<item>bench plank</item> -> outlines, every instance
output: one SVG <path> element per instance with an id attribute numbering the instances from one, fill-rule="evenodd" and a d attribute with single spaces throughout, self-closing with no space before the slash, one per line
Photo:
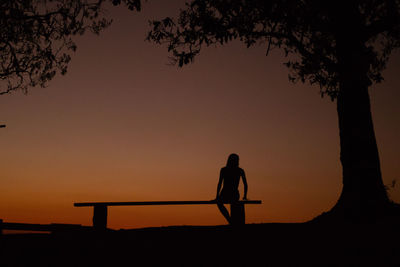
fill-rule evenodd
<path id="1" fill-rule="evenodd" d="M 189 205 L 212 204 L 217 204 L 217 200 L 208 200 L 204 201 L 146 201 L 124 202 L 86 202 L 74 203 L 74 206 L 77 207 L 98 206 L 96 205 L 103 206 L 128 206 L 151 205 Z M 262 204 L 261 200 L 241 200 L 235 203 L 242 204 Z M 226 202 L 226 204 L 231 204 L 230 202 Z"/>

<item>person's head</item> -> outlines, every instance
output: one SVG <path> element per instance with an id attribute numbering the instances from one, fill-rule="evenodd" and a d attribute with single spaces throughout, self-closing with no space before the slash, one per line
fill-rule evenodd
<path id="1" fill-rule="evenodd" d="M 230 154 L 227 161 L 226 167 L 238 167 L 239 165 L 239 157 L 238 155 L 233 153 L 234 154 Z"/>

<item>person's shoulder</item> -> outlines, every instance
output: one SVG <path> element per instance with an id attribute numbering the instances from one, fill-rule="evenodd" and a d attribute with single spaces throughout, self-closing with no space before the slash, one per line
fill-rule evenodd
<path id="1" fill-rule="evenodd" d="M 238 168 L 240 173 L 243 174 L 244 173 L 244 169 L 240 168 L 239 166 Z"/>

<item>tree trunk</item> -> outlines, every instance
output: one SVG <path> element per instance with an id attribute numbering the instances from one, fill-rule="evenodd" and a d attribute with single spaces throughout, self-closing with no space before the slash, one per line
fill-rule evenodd
<path id="1" fill-rule="evenodd" d="M 368 90 L 368 85 L 356 84 L 350 81 L 348 85 L 344 80 L 337 99 L 337 108 L 339 125 L 340 145 L 340 158 L 343 169 L 343 188 L 339 199 L 332 211 L 338 211 L 346 218 L 353 220 L 372 218 L 376 217 L 385 210 L 388 205 L 389 200 L 382 180 L 379 157 L 373 125 Z"/>
<path id="2" fill-rule="evenodd" d="M 338 82 L 337 108 L 340 140 L 340 159 L 343 170 L 343 186 L 341 194 L 335 206 L 329 211 L 317 217 L 314 221 L 348 221 L 364 222 L 389 219 L 391 221 L 400 221 L 400 205 L 396 204 L 389 200 L 381 175 L 379 155 L 373 126 L 368 88 L 372 84 L 368 76 L 372 60 L 370 52 L 366 44 L 367 38 L 363 19 L 360 13 L 358 1 L 350 2 L 341 11 L 337 21 L 340 25 L 335 33 Z"/>
<path id="3" fill-rule="evenodd" d="M 357 36 L 357 29 L 351 29 L 339 38 L 337 44 L 339 75 L 339 90 L 337 100 L 337 107 L 340 141 L 340 158 L 343 169 L 343 188 L 338 201 L 329 213 L 335 217 L 347 220 L 365 221 L 379 217 L 385 213 L 390 202 L 382 180 L 378 150 L 373 126 L 368 88 L 371 83 L 367 75 L 370 66 L 367 49 L 362 41 L 362 37 Z"/>

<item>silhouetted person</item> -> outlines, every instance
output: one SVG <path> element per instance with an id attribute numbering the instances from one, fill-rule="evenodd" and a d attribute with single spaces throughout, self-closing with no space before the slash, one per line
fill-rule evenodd
<path id="1" fill-rule="evenodd" d="M 247 192 L 248 188 L 245 173 L 243 169 L 239 167 L 239 156 L 236 154 L 231 154 L 228 158 L 227 163 L 225 167 L 221 168 L 219 180 L 217 188 L 217 196 L 216 194 L 217 205 L 219 209 L 223 215 L 230 224 L 234 223 L 233 217 L 233 213 L 239 209 L 239 213 L 242 212 L 244 213 L 244 209 L 237 206 L 235 206 L 235 202 L 239 201 L 240 197 L 239 190 L 238 190 L 240 179 L 241 177 L 244 185 L 244 193 L 243 200 L 247 200 Z M 224 203 L 231 203 L 231 214 L 229 214 L 228 210 L 225 208 Z M 244 214 L 239 214 L 239 216 L 244 218 Z M 240 210 L 243 209 L 243 211 Z"/>

